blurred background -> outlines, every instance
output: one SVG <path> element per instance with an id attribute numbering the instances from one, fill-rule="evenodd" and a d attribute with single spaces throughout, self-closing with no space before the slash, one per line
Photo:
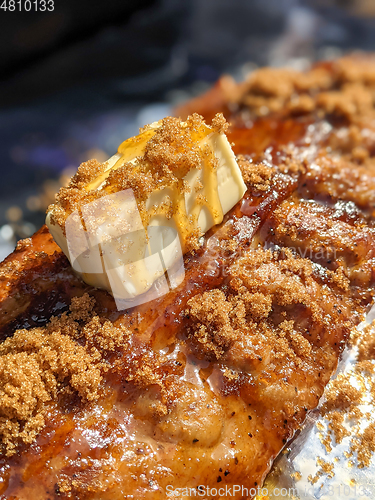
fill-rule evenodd
<path id="1" fill-rule="evenodd" d="M 17 240 L 29 236 L 43 224 L 46 208 L 59 188 L 76 169 L 79 163 L 93 157 L 103 161 L 113 154 L 123 140 L 137 133 L 139 127 L 170 114 L 173 106 L 208 89 L 222 73 L 229 73 L 239 80 L 259 65 L 291 66 L 302 70 L 315 60 L 332 58 L 353 50 L 375 50 L 375 0 L 137 0 L 94 2 L 86 0 L 13 1 L 7 0 L 0 7 L 0 260 L 12 251 Z"/>

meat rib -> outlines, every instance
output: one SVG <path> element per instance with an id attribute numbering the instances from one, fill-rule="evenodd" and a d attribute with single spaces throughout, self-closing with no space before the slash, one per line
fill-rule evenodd
<path id="1" fill-rule="evenodd" d="M 261 70 L 248 83 L 230 89 L 231 97 L 217 87 L 200 102 L 200 112 L 209 116 L 214 102 L 215 111 L 224 110 L 233 123 L 230 135 L 249 190 L 220 225 L 206 234 L 201 251 L 185 256 L 185 282 L 162 298 L 123 313 L 117 312 L 113 300 L 106 292 L 91 288 L 78 279 L 45 227 L 19 246 L 0 266 L 0 324 L 3 343 L 0 349 L 0 429 L 2 440 L 0 498 L 164 499 L 169 491 L 180 489 L 176 498 L 183 498 L 183 488 L 217 488 L 238 485 L 248 489 L 260 487 L 276 456 L 303 422 L 308 411 L 316 407 L 353 327 L 360 322 L 374 298 L 375 243 L 373 221 L 373 145 L 370 118 L 350 86 L 360 87 L 364 93 L 375 84 L 375 63 L 366 73 L 362 60 L 347 59 L 345 63 L 319 66 L 303 76 L 290 72 L 276 73 L 279 91 L 266 83 L 269 74 Z M 31 362 L 41 371 L 39 379 L 23 378 Z M 351 96 L 354 109 L 342 106 L 341 95 Z M 14 377 L 8 368 L 20 361 Z M 86 365 L 73 360 L 81 352 Z M 241 489 L 233 498 L 246 498 Z M 264 106 L 274 112 L 264 117 Z"/>

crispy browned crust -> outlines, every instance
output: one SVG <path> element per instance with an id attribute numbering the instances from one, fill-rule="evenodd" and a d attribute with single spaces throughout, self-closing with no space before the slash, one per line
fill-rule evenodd
<path id="1" fill-rule="evenodd" d="M 44 227 L 7 258 L 1 266 L 0 319 L 2 338 L 10 337 L 0 351 L 0 358 L 22 350 L 19 333 L 13 337 L 15 328 L 28 328 L 24 336 L 49 334 L 52 327 L 42 328 L 52 316 L 68 309 L 72 298 L 87 293 L 96 299 L 95 311 L 78 318 L 75 308 L 61 320 L 52 320 L 54 330 L 73 339 L 91 356 L 89 334 L 96 323 L 98 336 L 104 339 L 102 325 L 105 319 L 128 333 L 114 351 L 99 346 L 101 380 L 92 403 L 85 400 L 70 378 L 60 382 L 65 391 L 34 408 L 42 414 L 45 422 L 31 445 L 20 439 L 16 453 L 9 457 L 3 442 L 1 498 L 36 498 L 165 499 L 167 484 L 176 488 L 241 484 L 250 489 L 261 485 L 276 456 L 305 419 L 306 413 L 317 405 L 352 328 L 359 323 L 374 297 L 375 244 L 373 222 L 373 137 L 359 132 L 370 125 L 367 110 L 339 115 L 341 82 L 363 71 L 359 83 L 365 91 L 373 85 L 370 68 L 365 74 L 362 63 L 350 73 L 348 64 L 322 67 L 324 71 L 299 79 L 286 72 L 279 76 L 280 88 L 278 93 L 264 81 L 268 74 L 259 75 L 235 92 L 236 112 L 229 113 L 228 96 L 218 105 L 217 94 L 213 106 L 224 108 L 233 123 L 231 138 L 238 154 L 248 188 L 243 200 L 227 215 L 223 223 L 206 235 L 202 250 L 185 256 L 186 278 L 180 287 L 162 298 L 120 315 L 108 293 L 90 288 L 76 277 Z M 288 106 L 296 87 L 314 101 L 297 110 Z M 256 117 L 260 108 L 266 106 L 271 93 L 270 116 Z M 209 94 L 197 112 L 211 114 Z M 333 91 L 336 108 L 319 96 Z M 0 418 L 11 420 L 12 412 Z"/>

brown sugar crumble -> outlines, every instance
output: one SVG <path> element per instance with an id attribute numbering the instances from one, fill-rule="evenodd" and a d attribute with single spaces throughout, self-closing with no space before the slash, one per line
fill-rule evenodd
<path id="1" fill-rule="evenodd" d="M 245 342 L 252 346 L 252 358 L 260 362 L 266 352 L 270 365 L 273 358 L 278 364 L 284 360 L 302 367 L 313 354 L 314 348 L 308 334 L 300 331 L 296 328 L 293 307 L 304 307 L 308 312 L 312 328 L 325 320 L 322 314 L 312 302 L 307 290 L 314 286 L 315 278 L 311 261 L 294 255 L 290 249 L 283 249 L 278 252 L 257 248 L 241 257 L 229 270 L 228 277 L 229 286 L 226 294 L 221 290 L 212 290 L 197 295 L 188 301 L 188 308 L 185 313 L 188 318 L 187 334 L 197 354 L 212 359 L 233 361 L 241 343 Z M 324 357 L 324 352 L 317 349 L 314 353 L 317 357 Z"/>
<path id="2" fill-rule="evenodd" d="M 351 370 L 340 374 L 327 387 L 325 395 L 326 399 L 321 409 L 322 414 L 328 422 L 328 427 L 325 433 L 321 427 L 321 440 L 328 453 L 332 451 L 332 438 L 338 445 L 346 437 L 350 437 L 349 451 L 345 453 L 346 458 L 355 457 L 358 468 L 370 466 L 375 450 L 375 422 L 370 422 L 364 429 L 361 425 L 362 418 L 370 419 L 375 410 L 375 383 L 372 378 L 375 371 L 374 358 L 374 348 L 375 342 L 374 323 L 357 332 L 352 336 L 352 343 L 357 346 L 358 353 L 356 362 Z M 364 414 L 360 406 L 366 404 L 371 406 L 370 413 Z M 349 421 L 351 422 L 350 428 L 345 423 Z"/>
<path id="3" fill-rule="evenodd" d="M 110 321 L 99 318 L 93 311 L 95 300 L 86 293 L 81 297 L 73 298 L 70 308 L 70 313 L 64 313 L 59 317 L 53 317 L 47 326 L 16 331 L 13 337 L 7 339 L 0 346 L 0 444 L 7 456 L 13 455 L 20 443 L 30 444 L 44 426 L 46 412 L 49 404 L 66 394 L 77 394 L 81 400 L 89 402 L 97 399 L 103 371 L 107 369 L 104 355 L 127 342 L 128 332 L 125 328 L 115 327 Z"/>
<path id="4" fill-rule="evenodd" d="M 297 482 L 301 480 L 303 476 L 302 476 L 301 472 L 297 471 L 294 472 L 290 474 L 291 478 L 292 478 Z"/>
<path id="5" fill-rule="evenodd" d="M 273 113 L 281 113 L 293 115 L 302 115 L 314 112 L 319 116 L 331 115 L 342 118 L 353 123 L 363 120 L 370 121 L 374 116 L 373 106 L 374 102 L 373 91 L 375 84 L 372 66 L 368 62 L 372 56 L 360 56 L 356 57 L 345 57 L 331 63 L 329 69 L 322 64 L 314 66 L 305 72 L 299 72 L 291 69 L 269 68 L 262 68 L 251 73 L 245 81 L 237 85 L 233 82 L 229 97 L 229 101 L 248 111 L 249 109 L 255 116 L 263 116 Z"/>
<path id="6" fill-rule="evenodd" d="M 307 479 L 311 484 L 315 484 L 323 475 L 325 475 L 329 478 L 333 478 L 335 474 L 334 473 L 334 464 L 332 463 L 326 462 L 320 457 L 318 457 L 316 461 L 317 464 L 320 468 L 315 475 L 316 476 L 309 475 Z"/>
<path id="7" fill-rule="evenodd" d="M 267 191 L 270 187 L 272 178 L 274 171 L 271 167 L 266 165 L 263 163 L 255 164 L 247 159 L 242 155 L 237 156 L 237 161 L 241 171 L 243 179 L 248 188 L 252 189 L 256 191 L 263 192 Z"/>
<path id="8" fill-rule="evenodd" d="M 234 307 L 232 303 L 228 302 L 224 293 L 220 290 L 214 290 L 200 294 L 189 300 L 188 304 L 190 308 L 188 312 L 191 318 L 196 321 L 197 326 L 193 331 L 194 338 L 207 353 L 212 353 L 216 358 L 220 358 L 226 349 L 230 347 L 235 338 L 235 333 L 230 320 L 230 313 L 232 316 Z"/>

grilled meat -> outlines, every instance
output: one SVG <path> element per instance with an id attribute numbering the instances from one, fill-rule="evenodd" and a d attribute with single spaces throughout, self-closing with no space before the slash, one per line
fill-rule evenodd
<path id="1" fill-rule="evenodd" d="M 359 323 L 374 299 L 375 231 L 373 222 L 374 138 L 372 124 L 375 64 L 366 59 L 349 59 L 317 67 L 305 74 L 276 70 L 260 70 L 242 85 L 218 86 L 198 104 L 203 115 L 222 109 L 233 124 L 230 134 L 248 189 L 243 199 L 226 215 L 222 224 L 208 231 L 198 251 L 185 255 L 184 283 L 161 298 L 120 314 L 111 296 L 80 281 L 45 227 L 23 243 L 1 264 L 0 427 L 2 441 L 0 498 L 165 499 L 168 492 L 179 489 L 175 498 L 186 498 L 185 488 L 199 489 L 244 486 L 233 498 L 247 498 L 263 481 L 276 457 L 303 422 L 308 411 L 315 408 L 335 368 L 352 328 Z"/>

